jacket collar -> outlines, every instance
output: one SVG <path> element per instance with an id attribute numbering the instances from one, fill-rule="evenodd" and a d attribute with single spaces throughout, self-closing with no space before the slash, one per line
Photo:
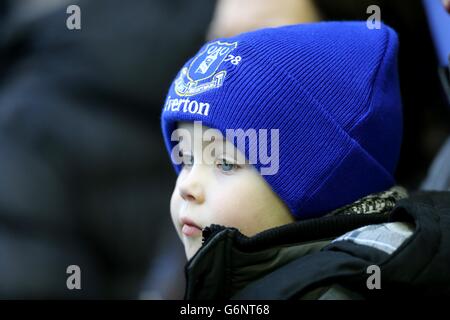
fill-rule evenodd
<path id="1" fill-rule="evenodd" d="M 385 214 L 368 214 L 366 215 L 349 215 L 329 216 L 296 222 L 264 231 L 252 237 L 246 237 L 234 228 L 229 228 L 217 225 L 212 225 L 203 230 L 203 245 L 198 251 L 188 262 L 185 268 L 186 278 L 186 286 L 185 299 L 228 299 L 251 282 L 261 278 L 291 261 L 320 250 L 336 237 L 364 225 L 386 222 L 389 216 Z"/>

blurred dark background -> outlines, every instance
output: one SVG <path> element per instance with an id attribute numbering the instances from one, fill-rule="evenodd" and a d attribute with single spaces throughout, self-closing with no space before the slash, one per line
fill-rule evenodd
<path id="1" fill-rule="evenodd" d="M 179 67 L 202 44 L 215 2 L 207 0 L 181 1 L 153 1 L 135 0 L 129 3 L 116 0 L 70 1 L 81 8 L 81 30 L 69 30 L 66 26 L 68 1 L 24 0 L 5 1 L 1 0 L 0 41 L 0 298 L 86 297 L 91 298 L 135 298 L 141 295 L 149 269 L 171 251 L 162 252 L 158 249 L 167 235 L 175 236 L 170 222 L 169 201 L 175 179 L 162 140 L 160 129 L 160 111 L 166 90 Z M 81 266 L 83 290 L 68 291 L 66 285 L 66 267 L 73 264 Z M 179 244 L 173 249 L 168 241 L 170 250 L 182 250 Z M 155 297 L 159 294 L 144 293 Z M 153 259 L 159 253 L 162 258 Z"/>

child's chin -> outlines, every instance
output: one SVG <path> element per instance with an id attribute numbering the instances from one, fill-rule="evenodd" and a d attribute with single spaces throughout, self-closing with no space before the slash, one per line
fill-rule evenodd
<path id="1" fill-rule="evenodd" d="M 188 261 L 189 260 L 190 260 L 200 248 L 201 240 L 199 245 L 197 242 L 199 241 L 187 240 L 185 240 L 184 247 L 185 245 L 185 253 Z"/>

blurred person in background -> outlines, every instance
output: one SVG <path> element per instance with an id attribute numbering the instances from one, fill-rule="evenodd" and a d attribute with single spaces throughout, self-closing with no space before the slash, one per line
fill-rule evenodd
<path id="1" fill-rule="evenodd" d="M 0 286 L 0 298 L 101 298 L 176 297 L 176 288 L 170 291 L 171 283 L 144 283 L 149 267 L 160 265 L 172 257 L 158 256 L 158 246 L 170 244 L 160 242 L 161 237 L 171 226 L 167 205 L 174 176 L 166 160 L 160 132 L 159 117 L 166 87 L 185 59 L 195 52 L 204 39 L 214 5 L 211 0 L 179 1 L 160 1 L 138 0 L 127 3 L 116 0 L 79 1 L 51 0 L 6 1 L 0 0 Z M 66 11 L 69 4 L 77 4 L 81 11 L 81 30 L 70 30 L 65 26 L 69 15 Z M 65 282 L 69 276 L 66 272 L 69 265 L 78 265 L 81 271 L 81 290 L 69 290 Z M 165 292 L 148 293 L 155 285 L 166 286 Z M 173 285 L 183 287 L 172 277 Z"/>
<path id="2" fill-rule="evenodd" d="M 442 87 L 442 94 L 446 98 L 448 107 L 450 108 L 450 1 L 443 1 L 445 10 L 440 5 L 438 1 L 428 0 L 424 0 L 423 3 L 427 15 L 430 31 L 432 35 L 438 61 L 438 72 Z M 421 190 L 450 190 L 450 134 L 447 139 L 435 157 L 428 171 L 426 179 L 422 183 Z"/>
<path id="3" fill-rule="evenodd" d="M 427 174 L 427 169 L 441 146 L 450 132 L 450 113 L 442 97 L 439 80 L 436 70 L 437 62 L 421 0 L 405 2 L 398 0 L 345 0 L 341 1 L 323 0 L 218 0 L 213 19 L 208 34 L 209 39 L 232 36 L 239 33 L 265 27 L 325 20 L 367 20 L 370 15 L 366 9 L 373 4 L 379 6 L 381 13 L 381 20 L 392 27 L 398 32 L 401 45 L 399 51 L 399 67 L 404 119 L 404 135 L 399 165 L 396 174 L 398 182 L 410 189 L 417 189 Z M 450 1 L 444 0 L 441 4 L 450 12 Z"/>
<path id="4" fill-rule="evenodd" d="M 449 13 L 450 13 L 450 0 L 442 0 L 442 2 L 446 11 Z"/>

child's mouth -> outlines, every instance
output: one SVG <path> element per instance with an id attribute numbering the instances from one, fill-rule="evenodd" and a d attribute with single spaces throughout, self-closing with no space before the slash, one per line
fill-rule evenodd
<path id="1" fill-rule="evenodd" d="M 182 228 L 182 233 L 187 236 L 190 237 L 198 236 L 202 234 L 202 230 L 199 228 L 195 226 L 187 224 L 184 224 Z"/>

